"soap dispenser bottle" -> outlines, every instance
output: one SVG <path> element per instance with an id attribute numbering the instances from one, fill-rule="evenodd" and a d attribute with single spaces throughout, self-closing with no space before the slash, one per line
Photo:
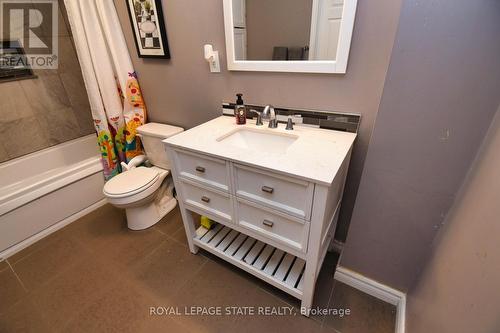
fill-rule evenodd
<path id="1" fill-rule="evenodd" d="M 235 108 L 235 112 L 236 124 L 238 125 L 242 125 L 246 124 L 246 108 L 244 104 L 244 102 L 242 98 L 243 94 L 239 93 L 238 95 L 237 93 L 237 99 Z"/>

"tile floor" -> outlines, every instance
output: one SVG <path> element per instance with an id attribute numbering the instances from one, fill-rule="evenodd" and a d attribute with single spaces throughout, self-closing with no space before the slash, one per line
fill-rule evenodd
<path id="1" fill-rule="evenodd" d="M 342 333 L 359 332 L 363 333 L 394 332 L 395 322 L 395 308 L 390 305 L 333 280 L 332 276 L 337 259 L 336 255 L 329 253 L 318 281 L 315 305 L 323 308 L 350 309 L 350 316 L 316 316 L 306 318 L 298 314 L 299 303 L 295 299 L 203 251 L 196 256 L 189 253 L 179 211 L 175 210 L 154 227 L 146 231 L 134 232 L 127 230 L 124 212 L 107 205 L 0 263 L 0 332 L 260 332 L 332 332 Z M 291 308 L 293 313 L 281 316 L 249 315 L 218 316 L 186 315 L 185 306 L 222 307 L 223 312 L 237 306 L 246 306 L 257 311 L 259 307 Z M 181 315 L 150 315 L 150 307 L 177 308 Z"/>

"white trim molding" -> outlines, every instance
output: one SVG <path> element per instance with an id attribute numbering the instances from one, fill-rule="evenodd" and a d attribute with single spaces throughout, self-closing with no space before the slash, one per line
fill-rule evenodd
<path id="1" fill-rule="evenodd" d="M 405 333 L 405 327 L 406 299 L 406 294 L 400 291 L 390 287 L 371 279 L 351 270 L 341 266 L 339 266 L 336 271 L 334 279 L 338 281 L 350 286 L 363 292 L 393 305 L 397 306 L 396 323 L 395 333 Z"/>
<path id="2" fill-rule="evenodd" d="M 357 4 L 357 0 L 345 0 L 343 8 L 342 21 L 340 29 L 336 60 L 312 61 L 259 61 L 237 60 L 235 54 L 233 4 L 233 0 L 223 0 L 223 4 L 227 61 L 228 70 L 233 71 L 249 71 L 272 72 L 287 72 L 310 73 L 329 73 L 344 74 L 346 73 L 355 19 Z"/>

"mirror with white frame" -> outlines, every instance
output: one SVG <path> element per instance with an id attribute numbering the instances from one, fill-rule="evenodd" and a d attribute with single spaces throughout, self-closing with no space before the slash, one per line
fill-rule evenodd
<path id="1" fill-rule="evenodd" d="M 347 65 L 356 9 L 357 0 L 224 0 L 224 17 L 228 66 L 228 70 L 255 71 L 294 72 L 329 73 L 346 73 Z"/>

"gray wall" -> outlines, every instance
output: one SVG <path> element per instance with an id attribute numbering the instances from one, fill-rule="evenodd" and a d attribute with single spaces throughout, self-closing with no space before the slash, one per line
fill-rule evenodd
<path id="1" fill-rule="evenodd" d="M 189 128 L 218 116 L 221 112 L 221 101 L 233 101 L 237 92 L 244 92 L 246 102 L 292 107 L 320 109 L 359 113 L 363 115 L 359 139 L 355 149 L 343 208 L 340 238 L 345 235 L 373 125 L 379 105 L 397 25 L 401 0 L 359 0 L 348 70 L 346 75 L 329 75 L 282 73 L 228 72 L 225 65 L 225 49 L 222 0 L 201 1 L 193 0 L 162 0 L 172 60 L 138 59 L 125 1 L 114 0 L 148 108 L 149 120 L 168 123 Z M 203 60 L 203 47 L 204 43 L 211 43 L 220 53 L 222 60 L 222 74 L 209 74 L 208 64 Z"/>
<path id="2" fill-rule="evenodd" d="M 311 25 L 312 9 L 312 0 L 246 0 L 247 32 L 247 60 L 271 60 L 273 55 L 273 48 L 276 46 L 293 47 L 302 47 L 309 45 Z"/>
<path id="3" fill-rule="evenodd" d="M 500 109 L 499 109 L 473 169 L 469 175 L 438 238 L 431 261 L 427 264 L 416 286 L 411 291 L 408 298 L 407 330 L 412 333 L 439 332 L 443 333 L 464 332 L 487 333 L 500 331 L 500 290 L 499 286 L 500 276 L 500 253 L 498 249 L 500 242 L 500 207 L 499 203 L 500 193 L 500 179 L 499 175 L 500 157 Z"/>
<path id="4" fill-rule="evenodd" d="M 500 2 L 489 0 L 447 0 L 427 2 L 404 0 L 398 30 L 382 100 L 365 166 L 346 245 L 341 264 L 396 288 L 407 290 L 415 279 L 429 254 L 432 242 L 444 219 L 466 174 L 496 110 L 500 102 Z"/>
<path id="5" fill-rule="evenodd" d="M 33 70 L 37 78 L 6 82 L 0 82 L 0 162 L 8 160 L 86 135 L 94 133 L 94 128 L 88 99 L 72 39 L 71 31 L 67 22 L 62 14 L 65 11 L 62 2 L 59 14 L 59 68 L 55 70 Z"/>

